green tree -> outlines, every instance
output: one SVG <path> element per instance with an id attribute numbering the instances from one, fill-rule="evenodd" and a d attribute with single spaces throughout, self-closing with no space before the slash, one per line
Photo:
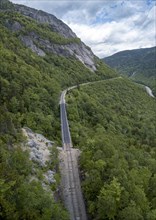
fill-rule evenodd
<path id="1" fill-rule="evenodd" d="M 122 191 L 122 188 L 120 184 L 115 177 L 110 183 L 109 185 L 107 184 L 105 184 L 102 188 L 98 197 L 98 219 L 107 219 L 105 218 L 111 219 L 115 219 L 115 216 L 117 216 L 118 209 L 120 204 L 121 195 Z"/>

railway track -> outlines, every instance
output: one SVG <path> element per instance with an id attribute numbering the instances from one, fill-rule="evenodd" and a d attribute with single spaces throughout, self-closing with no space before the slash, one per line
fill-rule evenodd
<path id="1" fill-rule="evenodd" d="M 79 203 L 78 196 L 76 180 L 74 173 L 74 169 L 72 156 L 71 149 L 67 149 L 69 150 L 66 150 L 67 154 L 67 160 L 68 170 L 69 184 L 70 188 L 69 189 L 69 194 L 71 198 L 70 201 L 71 199 L 72 213 L 72 219 L 77 220 L 78 220 L 82 219 L 80 215 L 81 215 L 81 211 L 79 207 Z"/>
<path id="2" fill-rule="evenodd" d="M 77 162 L 77 159 L 73 153 L 72 144 L 68 122 L 66 110 L 65 98 L 66 90 L 62 92 L 62 93 L 60 101 L 60 108 L 61 122 L 62 140 L 63 150 L 64 156 L 63 161 L 64 159 L 65 173 L 62 173 L 63 179 L 63 183 L 64 187 L 63 194 L 65 204 L 70 214 L 70 219 L 73 220 L 87 220 L 87 217 L 84 203 L 81 188 L 79 174 Z"/>
<path id="3" fill-rule="evenodd" d="M 62 179 L 63 197 L 66 208 L 69 210 L 70 216 L 70 220 L 87 220 L 86 209 L 85 211 L 85 206 L 81 189 L 77 160 L 77 157 L 75 153 L 73 148 L 72 143 L 67 117 L 66 108 L 65 96 L 67 92 L 75 88 L 77 88 L 77 86 L 72 86 L 67 89 L 63 91 L 62 91 L 60 99 L 60 108 L 61 122 L 62 142 L 63 152 L 60 160 L 63 160 L 63 165 L 61 165 L 61 169 L 63 170 L 62 175 Z M 90 84 L 99 83 L 103 81 L 113 80 L 123 78 L 120 76 L 118 77 L 102 80 L 91 82 L 84 83 L 80 84 L 80 86 L 84 86 Z"/>

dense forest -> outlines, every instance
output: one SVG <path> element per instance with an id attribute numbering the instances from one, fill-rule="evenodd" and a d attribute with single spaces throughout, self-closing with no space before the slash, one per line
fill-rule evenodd
<path id="1" fill-rule="evenodd" d="M 1 59 L 0 72 L 0 219 L 5 220 L 65 220 L 69 219 L 67 212 L 60 202 L 55 200 L 53 195 L 43 188 L 41 182 L 36 180 L 30 181 L 34 168 L 28 151 L 23 152 L 22 145 L 26 141 L 20 129 L 25 126 L 45 136 L 57 144 L 61 144 L 59 112 L 59 98 L 61 91 L 69 86 L 78 85 L 78 89 L 69 92 L 67 99 L 68 103 L 67 107 L 74 146 L 81 149 L 80 164 L 82 186 L 88 213 L 91 219 L 101 220 L 105 219 L 128 220 L 156 220 L 156 133 L 155 129 L 156 107 L 155 98 L 150 98 L 143 87 L 123 78 L 109 79 L 118 76 L 113 70 L 95 57 L 97 71 L 91 71 L 73 56 L 66 57 L 48 52 L 42 45 L 37 45 L 45 52 L 45 56 L 39 56 L 21 42 L 21 36 L 28 34 L 32 31 L 42 38 L 54 43 L 63 45 L 73 43 L 81 43 L 79 38 L 68 39 L 51 30 L 49 24 L 39 24 L 34 20 L 14 11 L 14 5 L 6 0 L 0 0 L 0 55 Z M 100 80 L 105 81 L 83 86 L 79 86 L 80 83 Z M 11 26 L 17 22 L 21 25 L 22 29 L 13 31 Z M 57 166 L 57 153 L 50 158 L 56 162 L 53 166 Z M 42 167 L 39 174 L 41 179 Z M 56 186 L 53 190 L 55 194 Z"/>
<path id="2" fill-rule="evenodd" d="M 97 66 L 97 72 L 92 72 L 73 56 L 67 58 L 49 53 L 45 51 L 46 55 L 43 57 L 39 56 L 30 49 L 23 45 L 20 39 L 22 35 L 28 33 L 32 30 L 44 38 L 48 37 L 48 40 L 57 43 L 64 44 L 69 43 L 69 40 L 64 38 L 57 33 L 51 31 L 48 25 L 40 25 L 31 19 L 13 11 L 13 5 L 7 1 L 0 1 L 0 55 L 1 59 L 0 72 L 0 219 L 7 220 L 21 220 L 25 219 L 30 220 L 49 219 L 63 220 L 68 219 L 68 214 L 59 202 L 54 201 L 54 198 L 43 188 L 41 183 L 35 180 L 30 182 L 30 177 L 33 172 L 33 168 L 32 163 L 29 158 L 29 153 L 22 150 L 21 145 L 24 140 L 21 130 L 22 127 L 26 126 L 39 133 L 43 134 L 48 138 L 61 145 L 60 134 L 59 107 L 59 98 L 61 91 L 66 87 L 84 82 L 114 77 L 116 73 L 96 58 Z M 23 29 L 15 32 L 11 29 L 13 23 L 18 21 L 23 27 Z M 71 39 L 78 43 L 80 39 Z"/>
<path id="3" fill-rule="evenodd" d="M 155 98 L 150 97 L 146 92 L 144 88 L 124 78 L 117 78 L 89 85 L 82 86 L 69 92 L 67 101 L 68 103 L 68 112 L 72 136 L 73 144 L 76 148 L 80 148 L 82 152 L 80 158 L 80 164 L 82 183 L 82 187 L 85 197 L 88 212 L 91 219 L 102 220 L 110 219 L 123 220 L 152 220 L 156 219 L 156 129 L 155 125 L 156 111 L 155 113 L 156 105 Z"/>

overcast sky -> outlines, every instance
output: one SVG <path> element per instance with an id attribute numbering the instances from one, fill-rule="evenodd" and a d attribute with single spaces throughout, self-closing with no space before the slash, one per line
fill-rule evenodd
<path id="1" fill-rule="evenodd" d="M 84 42 L 89 46 L 90 46 L 94 53 L 101 58 L 111 55 L 119 51 L 130 49 L 149 47 L 155 46 L 156 42 L 155 40 L 156 36 L 156 0 L 104 0 L 98 1 L 100 0 L 56 0 L 11 0 L 12 2 L 26 5 L 34 8 L 43 10 L 50 13 L 54 15 L 58 18 L 64 21 L 77 35 Z"/>

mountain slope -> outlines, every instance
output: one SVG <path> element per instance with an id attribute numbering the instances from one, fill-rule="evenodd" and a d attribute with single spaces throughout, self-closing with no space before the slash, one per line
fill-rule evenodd
<path id="1" fill-rule="evenodd" d="M 155 64 L 156 58 L 156 47 L 151 47 L 153 48 L 148 48 L 132 50 L 122 51 L 115 54 L 109 57 L 104 58 L 103 61 L 113 68 L 114 68 L 122 74 L 127 76 L 136 81 L 142 83 L 151 87 L 151 88 L 154 92 L 156 95 L 156 62 Z"/>
<path id="2" fill-rule="evenodd" d="M 22 219 L 37 220 L 44 219 L 48 220 L 53 219 L 68 220 L 68 215 L 62 206 L 48 196 L 46 191 L 38 181 L 34 180 L 30 182 L 30 177 L 34 172 L 27 152 L 23 153 L 20 147 L 24 140 L 20 128 L 26 126 L 60 144 L 59 97 L 62 89 L 85 82 L 112 78 L 118 75 L 113 70 L 99 60 L 76 36 L 69 28 L 56 18 L 44 12 L 34 10 L 24 6 L 14 5 L 5 0 L 0 0 L 0 23 L 0 54 L 1 58 L 0 73 L 0 195 L 0 219 L 15 220 Z M 156 219 L 155 184 L 156 180 L 155 139 L 155 99 L 149 97 L 145 90 L 127 79 L 117 78 L 82 88 L 81 86 L 69 93 L 67 106 L 74 145 L 80 147 L 82 153 L 80 158 L 82 185 L 86 200 L 88 211 L 92 219 L 121 219 L 125 220 L 140 219 Z M 37 175 L 42 182 L 42 171 Z M 58 157 L 55 151 L 52 161 Z M 52 187 L 54 194 L 56 190 Z"/>
<path id="3" fill-rule="evenodd" d="M 45 12 L 27 7 L 22 5 L 15 5 L 17 4 L 11 6 L 13 11 L 25 16 L 31 20 L 31 25 L 24 19 L 17 18 L 10 14 L 7 23 L 5 25 L 10 29 L 15 32 L 23 32 L 22 37 L 20 33 L 20 36 L 22 41 L 26 46 L 30 48 L 39 55 L 44 56 L 46 52 L 50 52 L 68 57 L 73 56 L 79 60 L 89 68 L 95 72 L 96 68 L 95 57 L 90 48 L 85 45 L 76 35 L 68 26 L 54 16 Z M 40 28 L 42 35 L 36 30 Z M 9 19 L 10 16 L 13 16 L 13 20 Z M 25 33 L 25 27 L 28 30 Z M 38 22 L 36 23 L 32 21 Z M 36 24 L 38 24 L 37 26 L 36 28 Z"/>
<path id="4" fill-rule="evenodd" d="M 39 133 L 44 135 L 57 143 L 61 144 L 60 137 L 59 104 L 59 97 L 62 89 L 83 82 L 98 80 L 113 77 L 117 75 L 112 69 L 105 65 L 93 54 L 89 48 L 85 46 L 67 26 L 52 16 L 41 11 L 37 14 L 42 17 L 42 15 L 50 20 L 51 24 L 41 23 L 30 17 L 18 12 L 20 10 L 28 11 L 32 13 L 35 11 L 24 6 L 18 6 L 13 4 L 6 0 L 0 0 L 0 55 L 1 59 L 0 70 L 0 196 L 0 219 L 5 220 L 33 219 L 34 220 L 44 219 L 48 220 L 53 219 L 67 220 L 68 216 L 63 207 L 52 198 L 49 197 L 49 192 L 47 192 L 41 183 L 43 178 L 42 172 L 44 168 L 40 167 L 40 173 L 38 173 L 39 182 L 35 179 L 31 179 L 35 171 L 29 159 L 29 152 L 23 152 L 21 148 L 25 139 L 22 134 L 21 128 L 25 126 Z M 51 185 L 54 195 L 56 188 Z M 57 173 L 56 177 L 57 183 L 59 178 Z"/>
<path id="5" fill-rule="evenodd" d="M 156 219 L 156 206 L 155 199 L 156 194 L 155 190 L 156 176 L 156 137 L 155 123 L 156 113 L 156 101 L 148 95 L 143 87 L 127 79 L 117 78 L 90 85 L 83 86 L 78 89 L 73 90 L 69 92 L 67 101 L 68 105 L 69 125 L 70 123 L 73 144 L 81 149 L 80 162 L 81 169 L 82 187 L 85 197 L 87 205 L 87 209 L 91 219 L 102 220 L 112 219 L 123 220 Z"/>
<path id="6" fill-rule="evenodd" d="M 95 58 L 95 63 L 97 70 L 94 72 L 88 68 L 74 55 L 68 54 L 67 49 L 64 48 L 64 45 L 71 46 L 76 43 L 78 48 L 82 53 L 80 44 L 84 45 L 75 37 L 71 30 L 71 38 L 65 37 L 63 35 L 52 30 L 50 24 L 42 24 L 33 19 L 32 19 L 17 12 L 16 7 L 33 12 L 34 9 L 31 9 L 24 6 L 17 6 L 12 4 L 7 1 L 1 0 L 0 23 L 1 33 L 0 31 L 1 43 L 1 63 L 0 67 L 1 79 L 1 102 L 6 104 L 8 109 L 15 114 L 22 114 L 21 121 L 20 123 L 25 124 L 25 123 L 33 129 L 37 128 L 38 131 L 43 132 L 44 129 L 40 129 L 44 123 L 38 123 L 42 117 L 36 115 L 39 113 L 43 113 L 43 119 L 49 114 L 51 118 L 53 114 L 52 112 L 56 112 L 57 105 L 60 91 L 70 85 L 81 83 L 81 82 L 97 80 L 103 78 L 107 78 L 115 76 L 115 72 L 105 65 L 97 58 Z M 62 22 L 55 18 L 60 25 L 60 29 L 66 28 L 68 33 L 69 28 Z M 63 49 L 54 52 L 51 47 L 55 48 L 56 44 Z M 49 132 L 50 125 L 46 133 L 48 137 L 51 133 L 52 138 L 55 132 Z M 44 14 L 45 17 L 54 17 L 44 12 L 40 12 L 38 14 Z M 27 114 L 31 115 L 34 121 L 27 119 Z M 16 108 L 12 108 L 12 99 L 14 100 Z M 9 4 L 9 9 L 6 8 Z M 54 121 L 55 116 L 52 121 Z"/>

